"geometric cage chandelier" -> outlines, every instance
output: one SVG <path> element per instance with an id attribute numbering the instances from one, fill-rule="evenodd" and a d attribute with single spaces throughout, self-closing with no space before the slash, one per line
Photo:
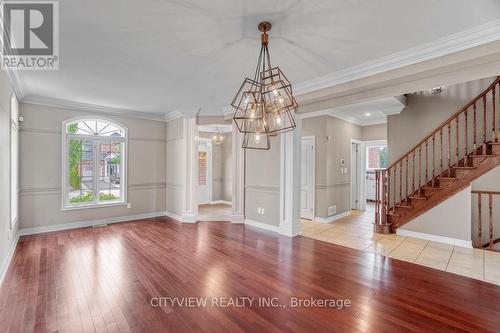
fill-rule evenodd
<path id="1" fill-rule="evenodd" d="M 244 134 L 242 148 L 251 149 L 270 150 L 270 145 L 269 137 L 292 130 L 296 127 L 293 115 L 298 106 L 292 92 L 292 86 L 279 67 L 272 67 L 268 47 L 269 38 L 267 33 L 271 28 L 271 23 L 262 21 L 257 28 L 261 31 L 261 47 L 256 69 L 253 79 L 246 78 L 238 91 L 231 104 L 234 109 L 233 119 L 239 131 Z"/>

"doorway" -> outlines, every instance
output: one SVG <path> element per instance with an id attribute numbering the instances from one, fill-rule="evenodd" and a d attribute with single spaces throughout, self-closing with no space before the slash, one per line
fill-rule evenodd
<path id="1" fill-rule="evenodd" d="M 312 220 L 314 219 L 315 197 L 315 136 L 302 136 L 301 169 L 301 218 Z"/>
<path id="2" fill-rule="evenodd" d="M 211 125 L 198 125 L 198 187 L 198 191 L 197 195 L 198 203 L 198 220 L 203 221 L 230 221 L 232 211 L 232 126 L 223 124 L 215 124 Z"/>
<path id="3" fill-rule="evenodd" d="M 375 177 L 375 173 L 377 170 L 384 169 L 388 167 L 388 156 L 387 143 L 384 139 L 379 141 L 369 141 L 365 142 L 366 150 L 366 163 L 365 167 L 366 173 L 366 195 L 365 197 L 367 204 L 373 204 L 375 201 L 376 184 Z"/>

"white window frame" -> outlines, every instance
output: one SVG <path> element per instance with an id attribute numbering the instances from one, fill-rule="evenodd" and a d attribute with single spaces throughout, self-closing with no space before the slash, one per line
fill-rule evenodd
<path id="1" fill-rule="evenodd" d="M 121 206 L 127 205 L 128 189 L 128 129 L 120 123 L 114 120 L 102 117 L 78 117 L 65 120 L 62 124 L 62 187 L 62 211 L 70 210 L 94 208 L 104 207 Z M 93 141 L 94 145 L 93 187 L 93 195 L 94 199 L 92 202 L 72 203 L 69 202 L 69 172 L 68 147 L 70 139 L 80 139 L 88 141 Z M 106 201 L 99 202 L 99 193 L 97 183 L 99 176 L 99 143 L 111 141 L 121 142 L 120 154 L 121 158 L 120 169 L 120 175 L 121 196 L 120 200 Z M 69 124 L 85 120 L 88 121 L 99 121 L 108 122 L 123 130 L 123 137 L 116 137 L 95 135 L 67 134 L 67 127 Z"/>
<path id="2" fill-rule="evenodd" d="M 9 184 L 10 198 L 9 202 L 10 218 L 10 230 L 14 229 L 19 217 L 19 140 L 19 105 L 16 94 L 12 93 L 10 101 L 9 114 L 10 129 L 9 142 Z M 14 140 L 14 136 L 16 136 L 16 140 Z"/>
<path id="3" fill-rule="evenodd" d="M 387 142 L 388 141 L 384 140 L 377 141 L 379 140 L 375 141 L 372 141 L 366 142 L 365 159 L 365 167 L 367 171 L 383 170 L 385 168 L 368 168 L 368 150 L 369 148 L 385 146 L 387 149 Z"/>

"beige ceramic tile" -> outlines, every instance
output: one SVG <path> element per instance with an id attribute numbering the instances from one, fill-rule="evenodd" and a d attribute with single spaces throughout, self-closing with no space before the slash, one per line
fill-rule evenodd
<path id="1" fill-rule="evenodd" d="M 464 248 L 456 246 L 454 249 L 448 264 L 446 271 L 465 276 L 478 279 L 484 279 L 484 273 L 483 269 L 484 265 L 484 255 L 482 250 Z"/>
<path id="2" fill-rule="evenodd" d="M 422 252 L 428 243 L 428 241 L 415 242 L 414 239 L 404 239 L 400 245 L 390 252 L 388 256 L 397 259 L 412 262 L 414 262 Z"/>
<path id="3" fill-rule="evenodd" d="M 374 241 L 369 240 L 365 239 L 361 239 L 356 237 L 345 236 L 344 234 L 344 236 L 340 236 L 332 239 L 332 243 L 343 246 L 360 250 L 363 250 L 373 245 Z"/>
<path id="4" fill-rule="evenodd" d="M 374 233 L 372 224 L 374 216 L 372 212 L 365 212 L 353 211 L 351 215 L 327 224 L 305 220 L 301 221 L 304 236 L 347 247 L 372 252 L 393 258 L 431 267 L 461 275 L 484 280 L 500 285 L 500 253 L 493 252 L 476 249 L 470 249 L 413 238 L 399 236 L 394 234 L 382 235 Z"/>
<path id="5" fill-rule="evenodd" d="M 444 244 L 433 242 L 429 242 L 415 262 L 415 263 L 441 270 L 445 270 L 447 266 L 453 250 L 453 245 Z"/>
<path id="6" fill-rule="evenodd" d="M 485 280 L 500 285 L 500 252 L 484 251 L 484 276 Z"/>
<path id="7" fill-rule="evenodd" d="M 377 254 L 383 255 L 387 255 L 399 245 L 405 239 L 392 239 L 381 237 L 383 238 L 378 239 L 373 245 L 368 248 L 367 247 L 367 251 L 373 252 Z"/>

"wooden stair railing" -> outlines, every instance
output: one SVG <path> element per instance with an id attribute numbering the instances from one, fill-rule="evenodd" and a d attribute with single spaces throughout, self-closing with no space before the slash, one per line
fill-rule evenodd
<path id="1" fill-rule="evenodd" d="M 473 218 L 473 247 L 482 248 L 499 251 L 500 248 L 496 249 L 494 245 L 500 242 L 500 238 L 494 238 L 494 226 L 493 211 L 494 203 L 493 198 L 495 197 L 500 198 L 500 192 L 496 191 L 482 191 L 474 190 L 470 192 L 477 197 L 477 219 Z M 483 226 L 483 221 L 487 221 L 487 231 Z M 484 243 L 485 234 L 488 242 Z M 482 204 L 487 201 L 487 206 Z M 487 200 L 484 200 L 485 196 Z"/>
<path id="2" fill-rule="evenodd" d="M 496 91 L 500 84 L 500 75 L 484 91 L 445 121 L 416 145 L 393 163 L 386 169 L 376 171 L 376 185 L 375 218 L 374 228 L 376 232 L 383 233 L 393 232 L 399 225 L 393 225 L 391 220 L 395 219 L 407 210 L 411 210 L 414 202 L 424 201 L 433 193 L 441 190 L 443 184 L 450 183 L 475 168 L 474 160 L 488 157 L 488 147 L 500 141 L 500 115 L 496 118 Z"/>

